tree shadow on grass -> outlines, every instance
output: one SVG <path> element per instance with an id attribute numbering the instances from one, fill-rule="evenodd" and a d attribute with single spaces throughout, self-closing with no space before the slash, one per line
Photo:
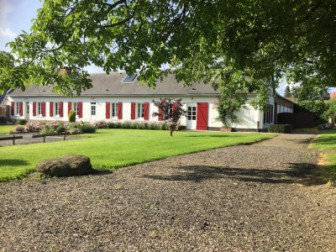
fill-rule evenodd
<path id="1" fill-rule="evenodd" d="M 0 167 L 3 166 L 16 166 L 29 165 L 30 163 L 24 160 L 16 159 L 0 159 Z"/>
<path id="2" fill-rule="evenodd" d="M 183 166 L 175 167 L 177 173 L 169 175 L 144 175 L 144 177 L 157 180 L 176 181 L 186 181 L 201 182 L 207 180 L 229 178 L 229 179 L 247 182 L 276 184 L 285 183 L 299 183 L 303 179 L 311 178 L 314 169 L 316 169 L 315 165 L 307 163 L 291 163 L 289 169 L 266 169 L 244 168 L 221 167 L 211 166 Z"/>

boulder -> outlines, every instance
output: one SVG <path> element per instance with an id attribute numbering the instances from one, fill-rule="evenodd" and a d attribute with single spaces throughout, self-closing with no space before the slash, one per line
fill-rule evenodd
<path id="1" fill-rule="evenodd" d="M 38 163 L 36 167 L 37 171 L 45 175 L 50 176 L 64 177 L 69 176 L 85 175 L 94 173 L 96 171 L 92 167 L 89 158 L 85 156 L 81 155 L 65 155 L 57 158 L 44 160 Z"/>

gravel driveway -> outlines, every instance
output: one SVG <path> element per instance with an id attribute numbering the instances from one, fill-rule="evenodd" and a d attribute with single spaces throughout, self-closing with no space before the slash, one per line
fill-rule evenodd
<path id="1" fill-rule="evenodd" d="M 317 154 L 307 149 L 307 143 L 312 135 L 290 135 L 286 134 L 257 144 L 218 149 L 189 155 L 168 158 L 164 160 L 123 168 L 109 174 L 38 181 L 27 180 L 0 184 L 0 251 L 336 251 L 336 190 L 323 185 L 303 186 L 298 182 L 314 168 Z"/>

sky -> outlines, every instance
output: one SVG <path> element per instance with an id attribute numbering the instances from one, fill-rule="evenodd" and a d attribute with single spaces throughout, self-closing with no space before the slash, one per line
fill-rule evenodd
<path id="1" fill-rule="evenodd" d="M 15 37 L 22 33 L 23 30 L 29 33 L 32 23 L 32 19 L 36 17 L 38 8 L 42 7 L 42 3 L 38 0 L 0 0 L 0 50 L 5 51 L 9 51 L 10 49 L 6 44 L 11 41 L 15 39 Z M 85 69 L 90 73 L 101 73 L 104 71 L 102 69 L 95 66 L 90 66 Z M 284 94 L 284 90 L 287 84 L 285 80 L 280 83 L 280 87 L 276 90 L 282 95 Z"/>

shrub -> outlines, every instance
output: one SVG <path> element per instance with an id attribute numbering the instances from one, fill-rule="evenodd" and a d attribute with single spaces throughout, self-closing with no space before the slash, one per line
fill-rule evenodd
<path id="1" fill-rule="evenodd" d="M 25 127 L 27 133 L 28 132 L 37 132 L 41 130 L 42 126 L 42 124 L 40 123 L 27 123 Z"/>
<path id="2" fill-rule="evenodd" d="M 83 133 L 95 133 L 96 131 L 96 129 L 94 125 L 87 124 L 83 124 L 79 126 L 80 131 Z"/>
<path id="3" fill-rule="evenodd" d="M 76 122 L 76 115 L 75 111 L 71 110 L 70 109 L 68 116 L 69 123 L 70 122 L 74 122 L 72 123 Z"/>
<path id="4" fill-rule="evenodd" d="M 54 129 L 50 127 L 45 127 L 41 129 L 39 133 L 41 135 L 54 135 L 56 133 Z"/>
<path id="5" fill-rule="evenodd" d="M 17 124 L 22 125 L 26 125 L 27 124 L 27 120 L 23 119 L 19 119 L 17 122 Z"/>
<path id="6" fill-rule="evenodd" d="M 109 129 L 114 128 L 116 127 L 114 126 L 116 126 L 114 122 L 107 122 L 107 128 L 111 128 Z"/>
<path id="7" fill-rule="evenodd" d="M 288 124 L 273 124 L 269 125 L 268 131 L 274 133 L 291 133 L 292 131 L 292 125 Z"/>
<path id="8" fill-rule="evenodd" d="M 161 130 L 168 130 L 168 125 L 166 123 L 162 123 L 161 128 Z"/>
<path id="9" fill-rule="evenodd" d="M 17 133 L 21 133 L 25 132 L 25 127 L 24 127 L 21 125 L 20 125 L 16 127 L 15 132 Z"/>
<path id="10" fill-rule="evenodd" d="M 127 122 L 123 122 L 121 125 L 122 128 L 126 129 L 130 129 L 131 127 L 131 123 L 126 121 Z"/>
<path id="11" fill-rule="evenodd" d="M 60 125 L 60 127 L 59 125 L 56 129 L 56 133 L 58 134 L 65 133 L 66 132 L 66 128 L 65 127 Z"/>
<path id="12" fill-rule="evenodd" d="M 6 117 L 2 116 L 0 116 L 0 124 L 6 124 L 7 122 L 7 121 Z"/>
<path id="13" fill-rule="evenodd" d="M 108 127 L 108 123 L 107 123 L 104 121 L 99 121 L 95 123 L 95 127 L 99 129 L 106 128 Z"/>

